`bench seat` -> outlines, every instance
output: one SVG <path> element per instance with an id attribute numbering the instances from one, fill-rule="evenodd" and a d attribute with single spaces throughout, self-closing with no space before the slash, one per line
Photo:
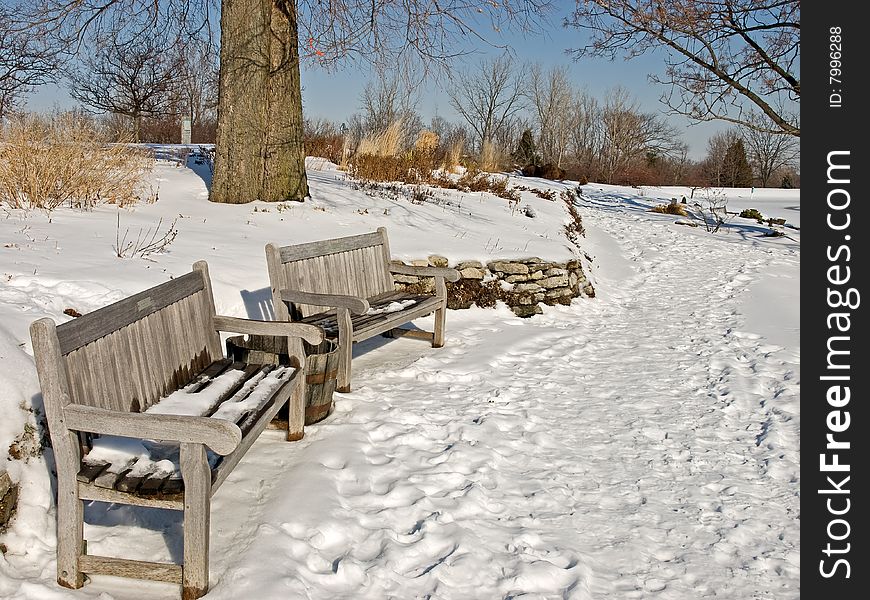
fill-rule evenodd
<path id="1" fill-rule="evenodd" d="M 361 341 L 396 328 L 416 318 L 430 314 L 439 308 L 442 300 L 430 295 L 421 295 L 395 291 L 381 294 L 368 299 L 370 309 L 364 314 L 350 314 L 353 331 L 353 342 Z M 309 316 L 298 322 L 316 325 L 322 328 L 328 338 L 337 338 L 339 334 L 336 310 L 331 310 Z"/>
<path id="2" fill-rule="evenodd" d="M 161 399 L 144 412 L 148 414 L 166 414 L 200 416 L 231 421 L 239 427 L 243 439 L 258 433 L 257 424 L 268 422 L 292 390 L 296 368 L 249 364 L 223 359 L 213 362 L 186 386 Z M 77 475 L 80 496 L 85 499 L 102 500 L 122 494 L 126 496 L 125 503 L 137 505 L 182 509 L 184 486 L 180 466 L 178 445 L 154 440 L 137 440 L 115 436 L 94 437 Z M 225 457 L 208 450 L 207 455 L 213 482 L 219 481 Z"/>

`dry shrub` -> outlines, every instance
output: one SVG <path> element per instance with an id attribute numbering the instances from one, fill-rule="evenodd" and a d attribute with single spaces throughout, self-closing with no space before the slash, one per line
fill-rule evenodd
<path id="1" fill-rule="evenodd" d="M 687 212 L 683 205 L 673 200 L 671 203 L 658 205 L 651 208 L 650 211 L 656 213 L 683 216 L 688 216 Z"/>
<path id="2" fill-rule="evenodd" d="M 396 156 L 383 156 L 371 154 L 358 154 L 352 158 L 348 167 L 348 174 L 355 179 L 367 181 L 416 183 L 426 176 L 416 168 L 412 155 L 408 154 Z"/>
<path id="3" fill-rule="evenodd" d="M 567 174 L 565 170 L 552 163 L 548 163 L 544 165 L 536 165 L 532 164 L 526 166 L 521 169 L 522 175 L 529 177 L 536 177 L 560 181 L 565 179 Z"/>
<path id="4" fill-rule="evenodd" d="M 448 189 L 453 189 L 465 192 L 487 192 L 513 202 L 519 202 L 520 198 L 519 191 L 515 188 L 508 188 L 508 178 L 497 176 L 483 172 L 475 168 L 469 168 L 460 178 L 455 179 L 445 174 L 434 174 L 429 182 L 433 185 Z"/>
<path id="5" fill-rule="evenodd" d="M 329 135 L 306 135 L 304 139 L 304 144 L 305 152 L 307 156 L 323 158 L 334 163 L 339 164 L 343 161 L 344 136 L 337 134 L 331 134 Z"/>
<path id="6" fill-rule="evenodd" d="M 11 122 L 4 129 L 0 140 L 0 201 L 13 208 L 36 208 L 50 211 L 64 205 L 77 208 L 89 208 L 102 203 L 113 203 L 123 207 L 136 202 L 142 195 L 145 175 L 149 172 L 153 161 L 146 150 L 122 143 L 112 143 L 97 132 L 90 120 L 70 112 L 48 116 L 27 115 Z"/>

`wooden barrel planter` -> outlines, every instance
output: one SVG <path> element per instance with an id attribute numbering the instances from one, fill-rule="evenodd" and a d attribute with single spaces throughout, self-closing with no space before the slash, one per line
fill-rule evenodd
<path id="1" fill-rule="evenodd" d="M 320 421 L 330 414 L 333 408 L 333 394 L 336 388 L 340 357 L 337 351 L 338 346 L 335 340 L 326 339 L 316 346 L 303 341 L 306 357 L 304 374 L 306 383 L 305 402 L 305 424 L 309 425 Z M 248 336 L 234 336 L 226 339 L 227 355 L 231 359 L 251 364 L 270 364 L 287 366 L 289 362 L 287 351 L 286 338 L 274 336 L 252 335 Z M 287 406 L 278 413 L 277 420 L 287 421 Z"/>

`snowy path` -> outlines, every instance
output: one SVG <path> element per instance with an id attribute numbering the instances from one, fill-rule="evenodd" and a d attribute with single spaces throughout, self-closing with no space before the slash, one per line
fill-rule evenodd
<path id="1" fill-rule="evenodd" d="M 565 598 L 585 600 L 733 598 L 783 600 L 799 597 L 799 344 L 796 338 L 798 244 L 734 233 L 713 235 L 674 225 L 671 218 L 649 214 L 633 190 L 605 186 L 591 191 L 582 211 L 589 235 L 583 246 L 593 251 L 598 298 L 551 309 L 531 320 L 516 319 L 508 309 L 450 311 L 447 347 L 434 350 L 415 340 L 369 340 L 354 351 L 354 392 L 336 395 L 336 412 L 323 423 L 308 428 L 305 440 L 288 445 L 277 432 L 265 432 L 213 499 L 210 599 L 436 599 Z M 54 518 L 44 464 L 34 460 L 23 472 L 27 497 L 9 551 L 0 558 L 0 598 L 31 600 L 79 598 L 130 600 L 178 598 L 177 586 L 100 577 L 79 591 L 61 590 L 54 582 Z M 69 305 L 88 311 L 164 275 L 148 263 L 100 274 L 101 284 L 80 273 L 69 282 L 58 274 L 75 261 L 67 257 L 26 268 L 0 286 L 7 354 L 18 351 L 19 363 L 5 371 L 15 407 L 38 388 L 32 367 L 12 340 L 26 340 L 30 314 L 58 313 Z M 171 512 L 95 504 L 86 509 L 88 549 L 93 553 L 149 560 L 181 560 L 181 520 Z M 239 309 L 238 290 L 261 287 L 255 268 L 218 262 L 220 302 Z M 199 255 L 181 248 L 164 259 L 183 271 Z M 758 307 L 759 299 L 778 299 L 788 305 Z M 191 233 L 189 244 L 199 252 L 202 245 Z"/>
<path id="2" fill-rule="evenodd" d="M 633 261 L 635 275 L 612 289 L 606 301 L 581 302 L 529 322 L 509 321 L 482 311 L 472 316 L 452 314 L 450 345 L 408 365 L 421 346 L 396 343 L 356 359 L 356 391 L 339 402 L 340 413 L 318 431 L 297 459 L 287 461 L 290 476 L 273 487 L 271 506 L 255 515 L 269 520 L 242 554 L 235 549 L 213 597 L 232 598 L 241 587 L 264 597 L 359 598 L 704 598 L 798 598 L 798 431 L 798 358 L 739 330 L 738 306 L 741 294 L 767 264 L 782 257 L 782 250 L 709 240 L 620 212 L 596 214 L 589 222 L 616 235 L 623 254 Z M 285 552 L 284 575 L 275 579 L 275 548 Z"/>

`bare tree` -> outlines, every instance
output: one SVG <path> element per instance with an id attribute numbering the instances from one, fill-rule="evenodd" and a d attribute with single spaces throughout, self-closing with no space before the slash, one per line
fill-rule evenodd
<path id="1" fill-rule="evenodd" d="M 800 147 L 798 141 L 792 136 L 777 134 L 759 128 L 745 127 L 741 132 L 747 151 L 754 175 L 756 176 L 761 187 L 768 187 L 774 174 L 783 169 L 794 166 L 800 155 Z"/>
<path id="2" fill-rule="evenodd" d="M 574 51 L 575 57 L 598 56 L 613 58 L 621 54 L 631 59 L 655 48 L 668 52 L 665 75 L 651 78 L 670 87 L 661 100 L 674 111 L 699 121 L 722 120 L 745 126 L 800 137 L 800 125 L 795 115 L 790 115 L 776 108 L 800 99 L 799 59 L 800 25 L 800 0 L 664 0 L 653 2 L 646 0 L 588 0 L 579 2 L 566 24 L 592 31 L 593 36 L 587 45 Z M 745 106 L 750 106 L 765 116 L 764 122 L 751 119 Z"/>
<path id="3" fill-rule="evenodd" d="M 125 40 L 109 39 L 97 40 L 95 51 L 82 59 L 80 66 L 71 70 L 68 76 L 70 95 L 89 109 L 98 112 L 106 112 L 129 117 L 133 125 L 133 134 L 135 141 L 139 141 L 143 117 L 163 116 L 170 113 L 173 88 L 177 81 L 178 62 L 165 51 L 166 41 L 152 37 L 147 37 L 134 45 Z"/>
<path id="4" fill-rule="evenodd" d="M 524 79 L 509 56 L 504 55 L 495 59 L 487 60 L 479 64 L 477 69 L 462 72 L 458 74 L 447 90 L 451 105 L 474 131 L 478 148 L 482 148 L 484 143 L 491 143 L 509 123 L 511 118 L 523 108 Z"/>
<path id="5" fill-rule="evenodd" d="M 601 122 L 601 109 L 596 98 L 585 92 L 579 91 L 574 94 L 574 100 L 570 109 L 572 125 L 569 142 L 573 161 L 582 169 L 587 177 L 594 178 L 599 170 L 598 161 L 601 154 L 602 139 Z"/>
<path id="6" fill-rule="evenodd" d="M 544 162 L 551 162 L 561 167 L 568 146 L 572 124 L 573 113 L 570 109 L 573 101 L 573 91 L 567 69 L 563 67 L 555 67 L 545 72 L 538 64 L 531 68 L 529 79 L 529 88 L 527 94 L 535 112 L 539 133 L 538 147 Z"/>
<path id="7" fill-rule="evenodd" d="M 364 88 L 360 99 L 362 112 L 364 131 L 365 135 L 381 133 L 395 122 L 402 122 L 408 135 L 413 138 L 422 127 L 422 122 L 416 111 L 418 99 L 413 88 L 394 71 L 380 73 L 374 81 L 369 81 Z"/>
<path id="8" fill-rule="evenodd" d="M 14 16 L 9 7 L 5 5 L 0 5 L 0 118 L 6 116 L 16 105 L 22 96 L 34 87 L 54 80 L 58 64 L 58 51 L 51 44 L 45 28 L 38 27 L 25 30 L 15 23 Z"/>
<path id="9" fill-rule="evenodd" d="M 214 123 L 218 101 L 218 81 L 219 65 L 217 47 L 204 37 L 194 37 L 175 45 L 173 62 L 177 67 L 174 90 L 178 113 L 190 116 L 192 129 L 203 127 L 209 122 Z"/>
<path id="10" fill-rule="evenodd" d="M 641 113 L 637 104 L 623 88 L 616 88 L 608 93 L 600 115 L 602 128 L 601 151 L 602 175 L 607 183 L 613 183 L 616 175 L 626 170 L 630 164 L 649 155 L 658 156 L 669 156 L 681 152 L 681 143 L 673 127 L 656 115 Z"/>
<path id="11" fill-rule="evenodd" d="M 505 0 L 497 3 L 461 0 L 225 0 L 220 4 L 221 62 L 216 161 L 210 199 L 219 202 L 302 200 L 309 194 L 304 167 L 300 60 L 308 59 L 328 67 L 350 58 L 380 65 L 398 65 L 410 72 L 419 67 L 444 66 L 468 47 L 464 41 L 471 37 L 487 41 L 485 32 L 534 27 L 553 0 Z M 171 22 L 197 33 L 212 26 L 215 12 L 211 0 L 38 0 L 30 11 L 32 23 L 50 24 L 67 42 L 81 41 L 89 30 L 125 31 L 132 16 L 137 16 L 150 27 Z"/>
<path id="12" fill-rule="evenodd" d="M 726 169 L 727 171 L 726 158 L 729 150 L 740 137 L 738 131 L 732 128 L 728 130 L 715 133 L 708 139 L 707 146 L 707 154 L 702 163 L 702 167 L 707 181 L 710 185 L 721 186 L 726 178 Z"/>

